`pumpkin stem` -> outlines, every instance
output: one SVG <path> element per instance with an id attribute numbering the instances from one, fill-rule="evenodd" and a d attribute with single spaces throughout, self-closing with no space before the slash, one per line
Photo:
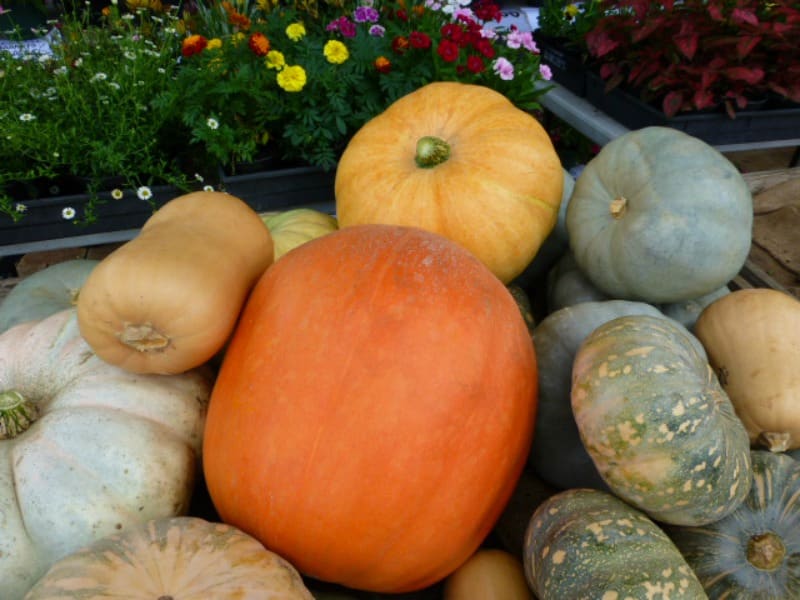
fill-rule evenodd
<path id="1" fill-rule="evenodd" d="M 779 536 L 771 532 L 753 535 L 748 541 L 747 552 L 747 560 L 756 568 L 761 570 L 770 571 L 777 569 L 782 563 L 786 553 L 786 548 Z"/>
<path id="2" fill-rule="evenodd" d="M 154 352 L 161 351 L 170 345 L 170 339 L 159 331 L 150 323 L 146 323 L 139 325 L 126 323 L 122 332 L 119 336 L 120 341 L 124 344 L 140 352 Z"/>
<path id="3" fill-rule="evenodd" d="M 450 157 L 450 147 L 448 143 L 440 138 L 433 136 L 425 136 L 417 140 L 415 161 L 418 166 L 422 168 L 431 168 L 443 163 Z"/>
<path id="4" fill-rule="evenodd" d="M 613 218 L 618 219 L 622 217 L 625 214 L 627 206 L 627 200 L 624 196 L 620 196 L 612 200 L 609 206 L 610 212 Z"/>
<path id="5" fill-rule="evenodd" d="M 757 444 L 764 448 L 765 448 L 772 452 L 784 452 L 790 449 L 791 437 L 789 433 L 785 432 L 762 432 L 758 435 Z"/>
<path id="6" fill-rule="evenodd" d="M 0 440 L 13 438 L 27 430 L 30 426 L 38 417 L 40 413 L 38 406 L 28 401 L 21 392 L 14 389 L 0 392 Z"/>

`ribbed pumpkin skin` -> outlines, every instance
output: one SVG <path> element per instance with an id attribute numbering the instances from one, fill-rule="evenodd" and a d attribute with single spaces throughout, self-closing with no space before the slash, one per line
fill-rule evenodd
<path id="1" fill-rule="evenodd" d="M 442 237 L 420 229 L 382 225 L 348 227 L 307 243 L 284 255 L 264 274 L 251 295 L 227 351 L 213 391 L 204 440 L 204 467 L 209 493 L 222 519 L 248 532 L 309 576 L 353 588 L 384 592 L 404 592 L 429 586 L 452 572 L 474 552 L 491 529 L 511 495 L 529 451 L 536 407 L 536 366 L 532 342 L 519 309 L 507 288 L 468 252 Z"/>
<path id="2" fill-rule="evenodd" d="M 800 463 L 788 455 L 757 450 L 752 452 L 753 486 L 745 501 L 732 513 L 722 520 L 700 527 L 671 527 L 666 530 L 704 585 L 710 598 L 729 598 L 739 600 L 792 600 L 800 597 Z M 774 533 L 785 548 L 783 557 L 777 556 L 774 564 L 754 564 L 747 558 L 750 545 L 759 535 Z"/>
<path id="3" fill-rule="evenodd" d="M 434 82 L 402 97 L 359 129 L 348 144 L 338 163 L 335 182 L 336 212 L 340 227 L 370 223 L 380 223 L 420 227 L 443 235 L 468 249 L 487 265 L 503 282 L 508 283 L 527 266 L 556 224 L 564 182 L 563 168 L 546 131 L 533 116 L 517 108 L 503 95 L 483 86 L 453 82 Z M 452 149 L 449 158 L 437 166 L 424 168 L 417 165 L 415 155 L 418 139 L 432 135 L 448 143 Z"/>
<path id="4" fill-rule="evenodd" d="M 663 531 L 643 513 L 610 494 L 599 490 L 571 489 L 552 496 L 539 505 L 531 518 L 524 540 L 524 563 L 527 580 L 540 600 L 594 599 L 601 600 L 649 600 L 654 598 L 696 600 L 708 598 L 698 580 L 678 550 Z"/>
<path id="5" fill-rule="evenodd" d="M 582 441 L 602 477 L 615 494 L 661 522 L 682 525 L 700 525 L 722 518 L 734 510 L 748 494 L 751 480 L 749 438 L 731 403 L 709 365 L 684 328 L 669 319 L 642 315 L 630 315 L 612 320 L 595 329 L 579 347 L 573 365 L 571 403 Z"/>
<path id="6" fill-rule="evenodd" d="M 704 142 L 675 129 L 664 127 L 648 127 L 626 133 L 610 142 L 589 162 L 579 176 L 567 210 L 566 222 L 571 248 L 580 267 L 598 288 L 612 297 L 658 303 L 682 301 L 701 297 L 727 284 L 741 269 L 750 251 L 753 216 L 752 198 L 747 185 L 736 167 L 719 152 Z"/>
<path id="7" fill-rule="evenodd" d="M 0 439 L 0 596 L 4 600 L 18 600 L 54 561 L 103 536 L 148 519 L 183 514 L 188 510 L 200 458 L 204 420 L 211 387 L 211 375 L 204 369 L 173 376 L 134 375 L 105 362 L 93 354 L 79 333 L 74 307 L 40 320 L 19 324 L 0 335 L 0 403 L 14 390 L 41 412 L 28 429 L 9 439 Z"/>
<path id="8" fill-rule="evenodd" d="M 135 373 L 176 374 L 204 364 L 222 348 L 233 329 L 248 292 L 273 259 L 273 245 L 269 231 L 256 212 L 243 201 L 224 192 L 204 192 L 188 193 L 171 200 L 150 217 L 137 236 L 104 258 L 87 279 L 78 298 L 78 318 L 82 334 L 95 352 L 108 362 Z"/>
<path id="9" fill-rule="evenodd" d="M 257 540 L 229 525 L 209 522 L 196 517 L 177 517 L 149 521 L 122 533 L 104 538 L 56 562 L 28 593 L 23 600 L 79 600 L 120 598 L 148 600 L 170 599 L 181 600 L 314 600 L 294 567 L 279 556 L 266 550 Z"/>
<path id="10" fill-rule="evenodd" d="M 284 211 L 260 214 L 262 220 L 269 229 L 274 246 L 274 260 L 276 260 L 292 249 L 304 243 L 338 229 L 338 223 L 335 217 L 313 209 L 301 207 Z"/>
<path id="11" fill-rule="evenodd" d="M 738 289 L 708 305 L 695 323 L 694 332 L 707 349 L 710 362 L 750 436 L 752 446 L 758 445 L 774 451 L 782 451 L 800 448 L 800 314 L 800 301 L 787 293 L 769 288 Z"/>

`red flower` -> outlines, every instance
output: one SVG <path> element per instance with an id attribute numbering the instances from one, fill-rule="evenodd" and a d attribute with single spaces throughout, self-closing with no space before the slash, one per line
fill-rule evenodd
<path id="1" fill-rule="evenodd" d="M 401 21 L 408 21 L 408 14 L 406 10 L 402 9 L 398 9 L 395 14 L 397 18 Z"/>
<path id="2" fill-rule="evenodd" d="M 426 34 L 422 32 L 417 31 L 413 31 L 409 34 L 408 41 L 411 47 L 418 49 L 427 49 L 431 47 L 431 41 L 430 37 Z"/>
<path id="3" fill-rule="evenodd" d="M 396 36 L 392 41 L 391 47 L 394 52 L 398 54 L 402 54 L 406 52 L 409 46 L 409 42 L 408 38 L 401 36 Z"/>
<path id="4" fill-rule="evenodd" d="M 476 74 L 485 71 L 485 66 L 483 60 L 479 56 L 471 55 L 467 58 L 466 68 L 471 72 Z"/>
<path id="5" fill-rule="evenodd" d="M 266 56 L 271 47 L 269 39 L 262 33 L 256 32 L 251 35 L 248 41 L 248 45 L 252 52 L 258 56 Z"/>
<path id="6" fill-rule="evenodd" d="M 473 12 L 482 22 L 488 22 L 494 20 L 498 22 L 502 21 L 502 13 L 499 6 L 490 1 L 484 0 L 479 0 L 472 5 Z"/>
<path id="7" fill-rule="evenodd" d="M 457 43 L 460 41 L 463 36 L 463 30 L 458 24 L 454 23 L 447 23 L 441 27 L 440 31 L 443 38 L 449 39 Z"/>
<path id="8" fill-rule="evenodd" d="M 453 62 L 457 60 L 459 55 L 459 46 L 451 40 L 444 39 L 438 44 L 437 52 L 442 59 L 447 62 Z"/>
<path id="9" fill-rule="evenodd" d="M 494 47 L 489 39 L 481 38 L 477 40 L 473 45 L 476 50 L 486 58 L 491 59 L 495 57 L 496 52 Z"/>
<path id="10" fill-rule="evenodd" d="M 379 73 L 386 74 L 391 71 L 391 62 L 385 56 L 380 56 L 374 60 L 374 66 Z"/>
<path id="11" fill-rule="evenodd" d="M 195 34 L 188 37 L 183 40 L 182 45 L 181 52 L 184 57 L 189 57 L 195 54 L 201 53 L 207 44 L 207 39 L 200 35 Z"/>

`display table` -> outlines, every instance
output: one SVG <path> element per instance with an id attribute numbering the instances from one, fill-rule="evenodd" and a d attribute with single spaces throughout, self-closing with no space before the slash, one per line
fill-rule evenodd
<path id="1" fill-rule="evenodd" d="M 541 88 L 552 87 L 548 92 L 541 97 L 540 102 L 545 109 L 574 128 L 585 136 L 601 146 L 630 130 L 610 117 L 585 99 L 578 96 L 553 81 L 539 84 Z M 786 139 L 714 145 L 720 152 L 731 152 L 747 150 L 757 150 L 787 147 L 800 147 L 800 130 L 796 136 Z"/>

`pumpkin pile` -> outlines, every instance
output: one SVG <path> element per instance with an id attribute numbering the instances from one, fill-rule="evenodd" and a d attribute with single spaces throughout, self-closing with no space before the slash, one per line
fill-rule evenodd
<path id="1" fill-rule="evenodd" d="M 752 216 L 750 193 L 737 170 L 710 146 L 665 127 L 634 131 L 608 144 L 574 181 L 565 171 L 539 122 L 491 90 L 465 84 L 439 83 L 419 88 L 354 135 L 336 172 L 336 217 L 305 208 L 261 215 L 225 192 L 200 192 L 177 197 L 154 214 L 137 236 L 104 259 L 48 268 L 19 285 L 0 310 L 0 571 L 6 599 L 30 600 L 122 597 L 135 589 L 154 598 L 307 598 L 344 597 L 434 590 L 446 600 L 613 598 L 797 597 L 800 586 L 793 564 L 800 552 L 800 466 L 790 454 L 800 448 L 800 425 L 792 410 L 800 369 L 800 301 L 776 290 L 729 290 L 748 254 Z M 530 510 L 521 553 L 514 554 L 486 544 L 525 470 L 554 488 L 551 496 Z M 190 514 L 191 494 L 202 484 L 215 510 L 209 519 Z"/>

